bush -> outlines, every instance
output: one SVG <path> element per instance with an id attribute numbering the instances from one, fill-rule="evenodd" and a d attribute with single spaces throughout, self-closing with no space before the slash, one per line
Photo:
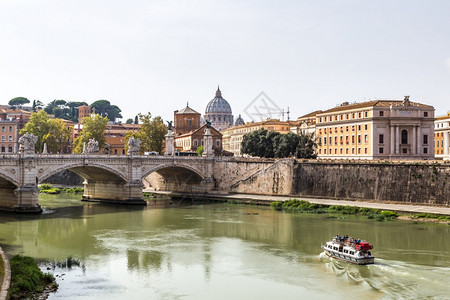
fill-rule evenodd
<path id="1" fill-rule="evenodd" d="M 398 213 L 391 211 L 381 211 L 381 214 L 387 218 L 394 218 L 398 217 Z"/>
<path id="2" fill-rule="evenodd" d="M 57 286 L 54 276 L 47 273 L 43 273 L 38 267 L 33 258 L 29 257 L 16 255 L 10 260 L 11 272 L 11 283 L 8 295 L 9 299 L 33 298 L 34 300 L 33 294 L 42 292 L 46 287 L 53 284 L 53 285 Z"/>
<path id="3" fill-rule="evenodd" d="M 61 193 L 61 189 L 57 188 L 50 188 L 48 189 L 42 189 L 41 188 L 40 193 L 49 194 L 59 194 Z"/>
<path id="4" fill-rule="evenodd" d="M 47 190 L 52 188 L 52 185 L 48 183 L 43 183 L 38 186 L 39 188 L 39 190 Z"/>

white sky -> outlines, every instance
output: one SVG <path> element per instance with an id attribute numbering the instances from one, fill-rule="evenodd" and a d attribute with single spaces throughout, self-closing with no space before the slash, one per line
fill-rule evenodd
<path id="1" fill-rule="evenodd" d="M 318 109 L 328 109 L 344 101 L 357 102 L 372 99 L 403 99 L 403 95 L 410 95 L 412 101 L 433 105 L 438 116 L 450 111 L 450 1 L 415 0 L 381 1 L 299 0 L 295 1 L 197 0 L 184 1 L 170 0 L 161 1 L 143 0 L 122 1 L 110 0 L 0 0 L 0 103 L 6 104 L 10 99 L 19 96 L 40 100 L 47 103 L 55 99 L 92 102 L 104 98 L 121 107 L 124 118 L 132 118 L 139 112 L 150 112 L 154 115 L 162 115 L 164 119 L 173 119 L 173 111 L 184 107 L 188 100 L 191 107 L 203 114 L 208 101 L 213 98 L 218 84 L 233 110 L 235 117 L 263 90 L 280 108 L 290 107 L 292 119 Z"/>

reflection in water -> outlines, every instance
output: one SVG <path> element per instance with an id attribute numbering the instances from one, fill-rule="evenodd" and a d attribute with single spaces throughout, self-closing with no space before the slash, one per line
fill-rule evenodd
<path id="1" fill-rule="evenodd" d="M 59 290 L 51 298 L 162 298 L 186 298 L 217 299 L 242 298 L 257 299 L 266 298 L 328 298 L 331 290 L 334 299 L 353 297 L 388 298 L 445 298 L 450 291 L 444 284 L 450 274 L 450 242 L 448 238 L 449 225 L 417 224 L 402 221 L 378 222 L 357 217 L 334 218 L 324 215 L 292 214 L 274 211 L 264 207 L 219 204 L 167 209 L 137 208 L 80 203 L 78 199 L 65 199 L 60 196 L 47 198 L 40 202 L 48 212 L 39 216 L 0 216 L 0 232 L 2 247 L 11 255 L 19 252 L 49 262 L 62 261 L 66 263 L 53 265 L 51 271 L 58 276 Z M 375 245 L 376 265 L 359 266 L 333 260 L 321 254 L 320 243 L 339 233 L 367 239 Z"/>

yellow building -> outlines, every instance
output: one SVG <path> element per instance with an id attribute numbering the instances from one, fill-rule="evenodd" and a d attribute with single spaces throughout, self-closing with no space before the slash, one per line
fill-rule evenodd
<path id="1" fill-rule="evenodd" d="M 405 96 L 404 100 L 376 100 L 355 104 L 344 103 L 339 106 L 325 111 L 316 115 L 316 131 L 318 146 L 317 152 L 318 158 L 343 159 L 434 159 L 434 108 L 431 106 L 409 101 L 409 96 Z"/>
<path id="2" fill-rule="evenodd" d="M 231 152 L 236 156 L 241 156 L 241 145 L 243 137 L 246 134 L 252 132 L 261 128 L 271 131 L 276 131 L 284 134 L 290 132 L 290 126 L 295 124 L 293 121 L 282 121 L 274 119 L 270 119 L 265 121 L 259 122 L 250 122 L 244 125 L 231 127 L 227 129 L 221 131 L 222 135 L 222 141 L 223 149 L 227 151 Z"/>
<path id="3" fill-rule="evenodd" d="M 434 129 L 435 131 L 434 135 L 435 143 L 435 157 L 440 159 L 449 160 L 450 158 L 450 149 L 449 151 L 450 143 L 450 112 L 445 116 L 437 117 L 435 121 L 435 125 Z"/>

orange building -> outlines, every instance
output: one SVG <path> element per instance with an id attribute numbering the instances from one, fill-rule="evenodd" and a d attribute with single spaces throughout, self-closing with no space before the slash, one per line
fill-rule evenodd
<path id="1" fill-rule="evenodd" d="M 340 106 L 325 111 L 316 115 L 316 133 L 318 140 L 318 158 L 329 158 L 336 159 L 340 158 L 369 159 L 434 159 L 434 144 L 432 140 L 434 136 L 434 108 L 431 106 L 409 101 L 409 96 L 405 96 L 404 100 L 376 100 L 355 104 L 344 103 Z"/>
<path id="2" fill-rule="evenodd" d="M 201 114 L 191 108 L 187 105 L 186 107 L 179 111 L 178 110 L 174 111 L 174 129 L 175 137 L 191 132 L 200 128 L 200 120 Z"/>
<path id="3" fill-rule="evenodd" d="M 450 158 L 450 113 L 445 116 L 437 117 L 434 123 L 435 127 L 434 129 L 435 131 L 434 137 L 435 143 L 435 157 L 439 159 L 449 160 Z"/>

